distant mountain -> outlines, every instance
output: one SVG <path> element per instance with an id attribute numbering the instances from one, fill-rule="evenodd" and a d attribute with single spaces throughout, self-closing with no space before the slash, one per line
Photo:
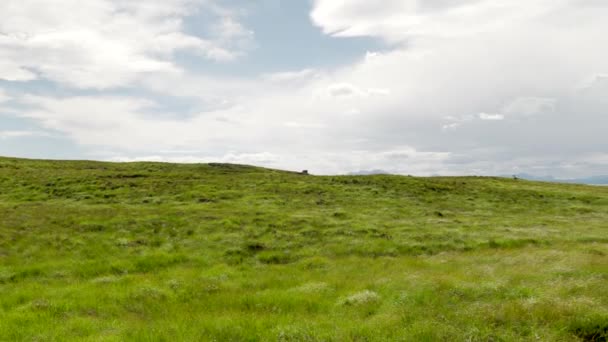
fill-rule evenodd
<path id="1" fill-rule="evenodd" d="M 561 179 L 550 175 L 544 176 L 540 176 L 524 173 L 520 173 L 515 175 L 503 175 L 499 177 L 510 178 L 514 176 L 520 179 L 535 181 L 551 182 L 556 183 L 588 184 L 591 185 L 608 185 L 608 175 L 604 176 L 595 176 L 582 178 L 566 179 Z M 374 169 L 372 170 L 362 170 L 348 173 L 348 175 L 354 176 L 375 175 L 389 175 L 393 173 L 380 169 Z M 432 175 L 432 177 L 441 176 L 439 175 Z"/>
<path id="2" fill-rule="evenodd" d="M 521 179 L 550 182 L 563 183 L 591 184 L 594 185 L 608 185 L 608 176 L 595 176 L 583 178 L 567 179 L 562 179 L 556 178 L 552 176 L 538 176 L 522 173 L 515 176 Z"/>

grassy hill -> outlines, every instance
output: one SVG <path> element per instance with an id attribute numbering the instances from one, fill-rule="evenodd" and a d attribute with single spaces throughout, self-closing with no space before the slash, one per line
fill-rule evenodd
<path id="1" fill-rule="evenodd" d="M 605 341 L 608 333 L 608 188 L 531 182 L 520 180 L 470 177 L 454 178 L 422 178 L 395 176 L 309 176 L 254 167 L 222 164 L 180 165 L 153 163 L 114 164 L 97 162 L 41 161 L 0 158 L 0 341 L 178 341 L 183 340 L 252 341 Z"/>

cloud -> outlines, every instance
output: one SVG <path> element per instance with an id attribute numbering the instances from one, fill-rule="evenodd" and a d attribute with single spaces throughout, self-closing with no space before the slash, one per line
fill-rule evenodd
<path id="1" fill-rule="evenodd" d="M 20 64 L 9 60 L 0 60 L 0 79 L 8 81 L 28 81 L 36 79 L 37 75 L 21 66 Z M 2 41 L 3 37 L 0 34 L 0 48 L 2 45 Z"/>
<path id="2" fill-rule="evenodd" d="M 303 128 L 320 129 L 326 127 L 322 124 L 318 123 L 314 123 L 298 122 L 291 121 L 289 122 L 285 122 L 284 125 L 285 127 L 294 128 Z"/>
<path id="3" fill-rule="evenodd" d="M 4 102 L 6 102 L 10 100 L 11 99 L 7 93 L 2 89 L 0 89 L 0 104 Z"/>
<path id="4" fill-rule="evenodd" d="M 504 115 L 500 114 L 496 114 L 480 113 L 478 117 L 482 120 L 499 121 L 504 120 Z"/>
<path id="5" fill-rule="evenodd" d="M 329 68 L 313 64 L 274 74 L 260 69 L 258 75 L 246 76 L 185 70 L 173 58 L 177 52 L 200 53 L 203 59 L 228 59 L 240 57 L 254 34 L 241 25 L 232 11 L 189 1 L 127 1 L 93 0 L 78 8 L 79 14 L 69 13 L 68 21 L 59 14 L 46 15 L 52 6 L 29 7 L 28 14 L 9 18 L 34 17 L 29 24 L 16 22 L 12 27 L 29 29 L 0 36 L 0 75 L 49 78 L 69 86 L 101 88 L 118 86 L 126 91 L 31 91 L 37 95 L 11 90 L 12 113 L 33 124 L 32 130 L 51 130 L 92 151 L 104 151 L 127 160 L 146 158 L 168 161 L 235 161 L 295 170 L 308 169 L 318 174 L 380 169 L 395 173 L 428 174 L 513 174 L 531 169 L 566 177 L 570 174 L 608 173 L 603 154 L 608 148 L 604 130 L 608 125 L 607 45 L 603 44 L 608 27 L 608 6 L 597 1 L 561 0 L 476 0 L 406 1 L 388 0 L 381 6 L 373 2 L 316 0 L 311 14 L 315 23 L 331 37 L 366 36 L 390 42 L 383 51 L 363 53 L 358 59 Z M 209 10 L 211 19 L 204 38 L 190 35 L 181 21 L 195 10 Z M 85 42 L 84 47 L 71 44 L 74 37 Z M 34 10 L 42 7 L 44 16 Z M 118 6 L 126 9 L 112 12 Z"/>
<path id="6" fill-rule="evenodd" d="M 178 148 L 195 135 L 192 128 L 192 120 L 182 120 L 175 118 L 158 117 L 146 116 L 155 110 L 157 104 L 146 99 L 127 97 L 82 96 L 65 98 L 32 96 L 25 96 L 18 101 L 27 108 L 20 113 L 21 117 L 37 121 L 43 128 L 61 132 L 80 144 L 92 146 L 100 146 L 130 150 L 145 150 L 146 145 L 150 148 L 168 149 L 173 147 Z"/>
<path id="7" fill-rule="evenodd" d="M 406 147 L 400 149 L 382 152 L 380 155 L 384 158 L 390 160 L 414 160 L 421 161 L 419 160 L 430 161 L 439 161 L 447 159 L 451 154 L 448 152 L 421 152 L 412 147 Z"/>
<path id="8" fill-rule="evenodd" d="M 454 122 L 453 123 L 449 123 L 445 124 L 442 125 L 442 130 L 445 131 L 454 130 L 458 128 L 461 124 L 462 123 Z"/>
<path id="9" fill-rule="evenodd" d="M 330 97 L 340 98 L 343 97 L 358 97 L 381 96 L 385 96 L 390 94 L 390 89 L 378 88 L 361 89 L 354 85 L 349 83 L 335 83 L 337 84 L 332 84 L 327 87 L 327 92 Z"/>
<path id="10" fill-rule="evenodd" d="M 22 130 L 18 131 L 0 131 L 0 140 L 15 139 L 19 138 L 36 137 L 52 137 L 52 136 L 49 132 L 35 131 Z"/>
<path id="11" fill-rule="evenodd" d="M 413 38 L 451 38 L 501 30 L 517 24 L 541 17 L 570 3 L 581 4 L 582 1 L 548 0 L 514 0 L 510 1 L 480 0 L 421 1 L 415 0 L 386 0 L 382 5 L 364 0 L 339 1 L 327 0 L 315 0 L 311 17 L 314 23 L 323 29 L 325 33 L 340 37 L 375 36 L 391 41 L 401 41 Z"/>
<path id="12" fill-rule="evenodd" d="M 527 97 L 522 98 L 518 98 L 513 101 L 503 108 L 504 113 L 509 116 L 531 116 L 545 114 L 549 114 L 554 112 L 556 108 L 556 100 L 551 98 Z"/>
<path id="13" fill-rule="evenodd" d="M 213 39 L 206 39 L 189 34 L 184 29 L 183 20 L 194 6 L 205 6 L 200 0 L 148 0 L 144 1 L 90 0 L 85 2 L 74 0 L 24 0 L 17 4 L 11 1 L 0 2 L 0 8 L 3 18 L 0 25 L 0 79 L 12 81 L 24 81 L 42 78 L 79 88 L 99 88 L 124 87 L 136 80 L 141 73 L 176 73 L 182 70 L 171 59 L 177 51 L 187 51 L 212 60 L 232 60 L 242 52 L 233 43 L 242 44 L 253 35 L 225 12 L 218 18 Z"/>
<path id="14" fill-rule="evenodd" d="M 315 77 L 316 71 L 313 69 L 302 69 L 304 70 L 282 72 L 274 73 L 263 75 L 263 79 L 268 80 L 272 82 L 283 83 L 303 81 L 307 81 L 314 77 Z"/>
<path id="15" fill-rule="evenodd" d="M 159 103 L 148 99 L 125 96 L 93 96 L 47 97 L 29 95 L 21 97 L 16 100 L 23 109 L 18 112 L 18 116 L 35 122 L 44 129 L 60 132 L 77 143 L 97 150 L 110 149 L 148 155 L 145 151 L 195 150 L 207 153 L 230 150 L 245 150 L 244 146 L 274 147 L 279 146 L 282 152 L 292 148 L 291 142 L 306 134 L 298 128 L 320 128 L 324 126 L 324 122 L 313 117 L 303 118 L 308 109 L 304 107 L 294 110 L 290 98 L 281 98 L 273 96 L 269 98 L 249 99 L 246 106 L 239 105 L 222 107 L 194 113 L 186 117 L 177 113 L 167 113 Z M 290 113 L 288 118 L 282 113 Z"/>
<path id="16" fill-rule="evenodd" d="M 345 83 L 341 83 L 337 84 L 333 84 L 327 87 L 328 94 L 332 97 L 344 97 L 357 96 L 361 96 L 365 93 L 362 90 L 351 84 Z"/>
<path id="17" fill-rule="evenodd" d="M 260 165 L 271 166 L 276 163 L 279 157 L 268 152 L 250 153 L 242 153 L 230 152 L 222 156 L 212 157 L 214 156 L 206 156 L 200 157 L 191 155 L 173 156 L 161 155 L 138 157 L 133 157 L 115 156 L 106 160 L 116 162 L 159 162 L 182 163 L 186 163 L 190 164 L 195 163 L 226 163 L 254 165 Z"/>

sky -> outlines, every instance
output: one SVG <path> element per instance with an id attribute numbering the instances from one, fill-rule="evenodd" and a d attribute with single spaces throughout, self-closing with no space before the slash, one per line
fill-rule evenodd
<path id="1" fill-rule="evenodd" d="M 507 175 L 521 173 L 568 178 L 608 174 L 608 1 L 597 0 L 341 0 L 1 0 L 0 5 L 0 155 L 32 158 L 119 161 L 220 162 L 249 164 L 289 170 L 308 170 L 316 174 L 339 174 L 368 170 L 417 175 Z"/>

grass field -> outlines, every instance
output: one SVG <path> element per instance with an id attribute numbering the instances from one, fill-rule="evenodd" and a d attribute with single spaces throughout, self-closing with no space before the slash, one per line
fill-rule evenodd
<path id="1" fill-rule="evenodd" d="M 154 163 L 115 164 L 95 162 L 36 161 L 0 158 L 0 341 L 504 341 L 606 341 L 608 334 L 608 187 L 551 184 L 508 179 L 471 177 L 453 178 L 420 178 L 400 176 L 311 176 L 237 165 L 178 165 Z"/>

